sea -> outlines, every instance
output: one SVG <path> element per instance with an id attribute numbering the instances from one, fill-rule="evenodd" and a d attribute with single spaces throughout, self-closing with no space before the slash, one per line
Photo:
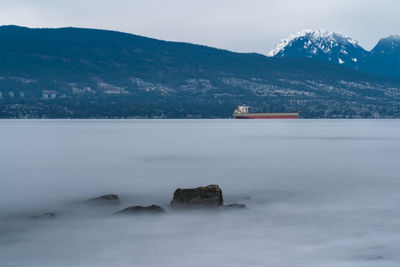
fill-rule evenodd
<path id="1" fill-rule="evenodd" d="M 400 120 L 226 120 L 0 120 L 0 267 L 31 267 L 174 266 L 202 266 L 341 267 L 400 266 Z M 173 210 L 169 204 L 176 189 L 202 186 L 216 183 L 223 190 L 224 204 L 243 203 L 248 209 L 189 210 Z M 167 211 L 161 215 L 113 216 L 114 212 L 129 206 L 153 204 L 161 205 Z M 111 193 L 120 195 L 121 205 L 104 208 L 83 205 L 87 199 Z M 57 213 L 54 218 L 30 219 L 47 212 Z"/>

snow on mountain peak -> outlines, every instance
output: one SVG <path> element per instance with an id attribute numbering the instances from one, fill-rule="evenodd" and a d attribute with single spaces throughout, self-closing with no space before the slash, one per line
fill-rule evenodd
<path id="1" fill-rule="evenodd" d="M 285 39 L 283 39 L 277 44 L 275 48 L 268 53 L 268 56 L 272 57 L 276 55 L 285 50 L 286 46 L 291 46 L 292 43 L 298 40 L 303 38 L 307 40 L 304 44 L 304 49 L 310 48 L 313 54 L 317 53 L 318 49 L 325 53 L 329 53 L 332 47 L 336 44 L 349 43 L 355 47 L 358 46 L 358 41 L 354 40 L 349 37 L 338 34 L 333 32 L 329 32 L 321 29 L 317 30 L 313 30 L 307 29 L 292 35 Z"/>

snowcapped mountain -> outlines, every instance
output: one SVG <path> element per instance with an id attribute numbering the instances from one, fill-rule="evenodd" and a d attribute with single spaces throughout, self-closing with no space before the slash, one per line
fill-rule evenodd
<path id="1" fill-rule="evenodd" d="M 310 58 L 322 61 L 334 63 L 348 67 L 365 71 L 393 77 L 400 78 L 400 35 L 394 35 L 381 39 L 371 51 L 367 51 L 360 46 L 357 41 L 349 37 L 337 33 L 320 30 L 304 30 L 285 39 L 281 40 L 273 50 L 268 53 L 268 56 L 273 57 L 300 58 Z"/>
<path id="2" fill-rule="evenodd" d="M 267 56 L 274 57 L 282 57 L 311 58 L 343 65 L 357 69 L 359 65 L 364 62 L 368 54 L 368 52 L 361 47 L 358 42 L 349 37 L 336 33 L 319 30 L 305 30 L 282 40 L 277 44 L 276 48 L 269 52 Z"/>

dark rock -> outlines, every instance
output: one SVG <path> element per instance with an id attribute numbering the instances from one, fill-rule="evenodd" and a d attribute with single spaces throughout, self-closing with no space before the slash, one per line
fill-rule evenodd
<path id="1" fill-rule="evenodd" d="M 95 198 L 90 199 L 86 201 L 86 203 L 96 205 L 120 205 L 121 203 L 119 198 L 118 195 L 114 194 L 108 194 L 110 195 L 105 195 Z"/>
<path id="2" fill-rule="evenodd" d="M 171 202 L 171 206 L 176 207 L 217 207 L 223 205 L 223 198 L 222 191 L 218 185 L 209 185 L 205 187 L 201 187 L 190 189 L 177 189 L 174 193 L 173 198 Z"/>
<path id="3" fill-rule="evenodd" d="M 165 212 L 165 210 L 161 207 L 157 205 L 153 205 L 149 206 L 132 206 L 124 209 L 113 214 L 121 214 L 121 215 L 125 214 L 129 215 L 130 214 L 157 214 Z"/>
<path id="4" fill-rule="evenodd" d="M 56 213 L 52 212 L 47 212 L 43 214 L 30 217 L 30 219 L 51 219 L 56 217 L 57 215 Z"/>
<path id="5" fill-rule="evenodd" d="M 245 204 L 237 203 L 231 203 L 233 204 L 224 205 L 225 208 L 234 209 L 247 209 L 247 206 Z"/>

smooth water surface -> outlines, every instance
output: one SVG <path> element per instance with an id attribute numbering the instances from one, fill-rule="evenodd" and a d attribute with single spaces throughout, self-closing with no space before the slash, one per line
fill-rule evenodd
<path id="1" fill-rule="evenodd" d="M 299 267 L 350 266 L 400 266 L 400 120 L 267 120 L 247 121 L 225 120 L 2 120 L 0 124 L 0 266 L 52 266 L 254 266 Z M 174 191 L 177 187 L 194 187 L 208 184 L 219 184 L 223 191 L 226 203 L 238 202 L 246 204 L 249 209 L 230 211 L 194 211 L 176 212 L 167 207 Z M 165 215 L 120 217 L 110 216 L 114 211 L 132 205 L 145 205 L 159 204 L 168 210 Z M 117 193 L 122 199 L 122 207 L 106 209 L 83 208 L 74 204 L 105 193 Z M 59 217 L 49 220 L 30 220 L 29 217 L 53 210 Z"/>

